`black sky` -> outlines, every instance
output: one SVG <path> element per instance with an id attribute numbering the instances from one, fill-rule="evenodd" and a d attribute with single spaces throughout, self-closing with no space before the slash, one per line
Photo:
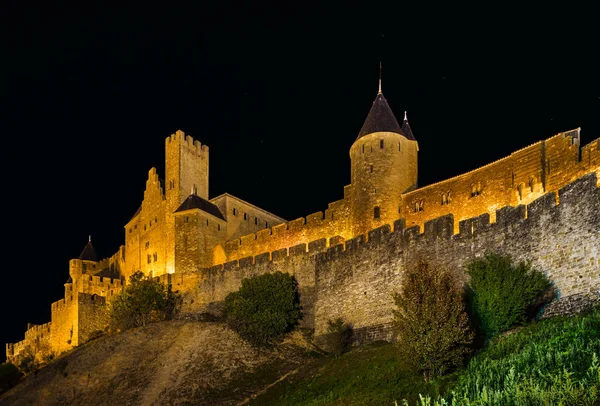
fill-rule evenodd
<path id="1" fill-rule="evenodd" d="M 50 320 L 50 303 L 61 298 L 68 275 L 68 260 L 79 255 L 90 234 L 100 256 L 111 256 L 124 241 L 124 226 L 141 202 L 149 168 L 154 167 L 164 175 L 164 139 L 179 128 L 210 147 L 210 197 L 228 192 L 290 220 L 327 208 L 327 203 L 342 198 L 344 185 L 349 184 L 349 150 L 376 95 L 379 61 L 383 61 L 383 93 L 399 120 L 405 109 L 419 146 L 419 185 L 427 185 L 481 166 L 558 132 L 581 127 L 584 145 L 600 136 L 599 34 L 592 10 L 544 7 L 528 10 L 488 5 L 488 9 L 393 2 L 394 7 L 371 2 L 366 6 L 349 6 L 343 3 L 320 6 L 219 2 L 195 7 L 172 6 L 165 2 L 161 7 L 74 3 L 28 3 L 20 1 L 1 4 L 0 130 L 3 136 L 4 224 L 1 342 L 21 340 L 27 322 L 42 323 Z"/>

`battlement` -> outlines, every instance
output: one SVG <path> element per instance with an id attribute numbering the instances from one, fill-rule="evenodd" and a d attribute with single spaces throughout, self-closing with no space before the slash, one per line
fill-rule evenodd
<path id="1" fill-rule="evenodd" d="M 49 336 L 51 332 L 51 328 L 52 322 L 48 322 L 40 325 L 28 324 L 27 329 L 25 332 L 25 340 L 30 340 L 34 339 L 38 337 L 43 338 Z"/>
<path id="2" fill-rule="evenodd" d="M 170 135 L 165 141 L 166 147 L 168 147 L 171 143 L 176 142 L 194 152 L 198 155 L 201 155 L 209 152 L 209 146 L 201 144 L 198 140 L 194 140 L 190 135 L 185 135 L 184 131 L 178 130 L 175 133 Z"/>
<path id="3" fill-rule="evenodd" d="M 459 232 L 455 233 L 452 225 L 454 220 L 452 214 L 426 221 L 422 233 L 419 226 L 405 228 L 403 219 L 396 221 L 393 230 L 387 224 L 362 235 L 346 240 L 344 245 L 329 248 L 326 253 L 320 255 L 330 259 L 335 256 L 352 254 L 352 251 L 360 248 L 369 249 L 373 244 L 377 244 L 394 239 L 408 245 L 413 245 L 421 241 L 432 242 L 440 239 L 458 241 L 472 238 L 482 233 L 487 232 L 502 234 L 499 229 L 509 229 L 513 230 L 518 227 L 527 227 L 529 222 L 535 221 L 544 216 L 555 216 L 554 212 L 557 208 L 568 207 L 578 204 L 582 196 L 587 196 L 592 198 L 600 196 L 600 188 L 596 185 L 597 181 L 596 173 L 592 172 L 555 192 L 545 194 L 528 205 L 520 205 L 515 207 L 507 206 L 496 211 L 496 222 L 490 222 L 490 215 L 486 213 L 475 217 L 459 221 Z"/>

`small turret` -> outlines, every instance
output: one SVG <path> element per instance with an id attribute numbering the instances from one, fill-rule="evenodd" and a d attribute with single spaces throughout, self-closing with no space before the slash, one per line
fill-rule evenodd
<path id="1" fill-rule="evenodd" d="M 70 260 L 69 273 L 70 275 L 69 280 L 65 283 L 74 283 L 82 274 L 95 271 L 98 260 L 96 253 L 91 241 L 91 236 L 88 237 L 88 242 L 77 259 Z"/>

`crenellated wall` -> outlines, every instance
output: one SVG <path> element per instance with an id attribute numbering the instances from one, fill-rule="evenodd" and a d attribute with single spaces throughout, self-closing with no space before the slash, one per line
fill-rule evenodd
<path id="1" fill-rule="evenodd" d="M 288 222 L 274 215 L 232 196 L 223 195 L 194 207 L 174 213 L 188 193 L 186 189 L 202 184 L 198 197 L 208 197 L 208 148 L 179 131 L 166 140 L 167 182 L 164 186 L 154 168 L 150 169 L 142 205 L 125 227 L 125 244 L 112 257 L 98 262 L 75 259 L 70 261 L 71 280 L 65 284 L 65 298 L 52 304 L 52 322 L 28 328 L 24 340 L 6 347 L 9 361 L 32 350 L 38 358 L 67 350 L 83 342 L 106 324 L 106 302 L 123 289 L 122 281 L 138 269 L 170 284 L 184 296 L 180 317 L 199 317 L 203 313 L 219 313 L 226 294 L 237 290 L 244 278 L 278 271 L 291 273 L 298 281 L 304 314 L 303 327 L 314 329 L 317 339 L 325 334 L 328 319 L 341 317 L 354 326 L 357 342 L 395 338 L 392 326 L 392 294 L 399 289 L 405 268 L 420 258 L 455 269 L 463 269 L 465 263 L 489 251 L 509 254 L 516 260 L 532 260 L 535 267 L 545 272 L 557 286 L 561 299 L 547 309 L 547 315 L 575 310 L 598 298 L 600 290 L 600 138 L 580 149 L 579 130 L 572 130 L 536 143 L 495 162 L 454 178 L 405 193 L 390 185 L 385 191 L 373 190 L 369 198 L 360 200 L 354 184 L 345 186 L 343 199 L 329 204 L 327 210 Z M 355 172 L 362 171 L 362 187 L 367 187 L 369 176 L 386 180 L 389 176 L 374 165 L 383 163 L 358 149 Z M 366 234 L 354 235 L 356 212 L 371 216 L 360 221 L 359 229 L 370 230 Z M 398 147 L 375 137 L 382 157 L 388 146 Z M 247 230 L 252 233 L 229 239 Z M 365 202 L 376 207 L 357 207 Z M 120 275 L 114 280 L 107 275 Z"/>
<path id="2" fill-rule="evenodd" d="M 558 299 L 546 310 L 551 313 L 553 307 L 560 307 L 572 300 L 578 307 L 600 299 L 600 191 L 594 171 L 557 191 L 546 194 L 527 205 L 503 208 L 495 212 L 495 222 L 491 222 L 488 213 L 459 222 L 459 231 L 455 232 L 453 215 L 426 221 L 422 233 L 419 227 L 406 227 L 403 220 L 396 221 L 393 230 L 387 225 L 346 241 L 340 237 L 333 237 L 240 259 L 194 272 L 163 275 L 162 280 L 184 295 L 181 316 L 194 318 L 203 313 L 219 313 L 226 294 L 238 290 L 244 278 L 279 271 L 293 274 L 299 282 L 301 301 L 305 314 L 302 326 L 315 329 L 317 340 L 326 333 L 327 320 L 341 317 L 354 326 L 356 342 L 395 339 L 392 324 L 393 293 L 399 290 L 406 267 L 424 257 L 434 266 L 439 265 L 463 271 L 466 263 L 489 252 L 508 254 L 516 261 L 531 261 L 534 267 L 546 273 L 557 287 Z M 463 281 L 467 280 L 466 274 L 462 273 Z"/>
<path id="3" fill-rule="evenodd" d="M 317 302 L 315 318 L 315 337 L 325 335 L 327 319 L 341 317 L 354 326 L 357 340 L 393 339 L 392 319 L 393 293 L 399 291 L 405 268 L 423 257 L 433 264 L 463 271 L 465 264 L 489 251 L 508 254 L 516 261 L 531 260 L 534 267 L 546 273 L 557 287 L 560 299 L 584 295 L 600 301 L 600 191 L 595 173 L 591 173 L 559 190 L 558 195 L 552 191 L 527 205 L 503 208 L 496 212 L 496 222 L 490 224 L 490 216 L 486 214 L 459 222 L 459 233 L 454 234 L 454 217 L 450 215 L 427 221 L 421 234 L 418 227 L 404 228 L 403 221 L 398 221 L 393 232 L 386 226 L 345 242 L 345 250 L 337 247 L 318 257 L 316 282 L 317 290 Z"/>

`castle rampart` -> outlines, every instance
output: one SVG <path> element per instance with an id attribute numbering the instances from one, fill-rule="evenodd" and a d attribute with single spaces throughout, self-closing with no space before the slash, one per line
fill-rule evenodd
<path id="1" fill-rule="evenodd" d="M 52 322 L 28 330 L 23 341 L 6 346 L 9 361 L 32 349 L 38 357 L 67 350 L 87 340 L 106 324 L 106 301 L 124 288 L 120 278 L 126 279 L 137 269 L 170 284 L 184 296 L 180 317 L 198 317 L 203 313 L 219 313 L 226 295 L 240 288 L 243 278 L 278 271 L 291 273 L 298 280 L 304 316 L 302 326 L 315 330 L 317 339 L 325 334 L 328 320 L 341 317 L 355 328 L 357 342 L 395 338 L 392 326 L 392 294 L 400 288 L 405 268 L 424 257 L 433 264 L 461 270 L 467 262 L 491 250 L 511 255 L 516 260 L 529 260 L 555 282 L 560 299 L 547 313 L 560 312 L 561 306 L 571 309 L 597 299 L 600 288 L 600 138 L 580 149 L 579 130 L 573 130 L 531 145 L 495 162 L 451 179 L 401 194 L 391 184 L 385 192 L 373 190 L 366 202 L 376 207 L 361 207 L 354 185 L 344 186 L 344 199 L 329 204 L 327 209 L 287 222 L 280 218 L 241 200 L 225 194 L 208 202 L 208 148 L 179 131 L 166 140 L 167 182 L 163 187 L 154 168 L 150 169 L 142 205 L 125 227 L 125 244 L 111 257 L 99 262 L 74 258 L 70 264 L 70 281 L 65 284 L 65 297 L 51 305 Z M 369 151 L 364 157 L 358 143 L 355 173 L 367 189 L 369 173 L 388 182 L 385 168 L 375 168 Z M 372 141 L 382 157 L 390 146 L 400 149 L 389 155 L 396 165 L 397 153 L 412 147 L 387 143 L 376 136 Z M 369 213 L 368 217 L 360 221 L 359 229 L 369 231 L 355 236 L 355 213 Z M 194 205 L 183 205 L 182 201 L 195 196 Z M 117 279 L 108 278 L 114 271 L 120 275 Z M 416 165 L 416 157 L 407 166 Z M 398 200 L 380 202 L 382 198 Z"/>
<path id="2" fill-rule="evenodd" d="M 533 266 L 547 274 L 555 284 L 560 300 L 583 294 L 598 302 L 600 287 L 600 193 L 594 172 L 559 190 L 558 197 L 560 204 L 556 204 L 556 192 L 548 193 L 527 206 L 506 207 L 496 212 L 496 223 L 490 223 L 488 214 L 461 221 L 459 234 L 454 234 L 453 215 L 427 221 L 422 234 L 415 227 L 403 229 L 402 222 L 398 222 L 394 233 L 386 226 L 371 232 L 368 238 L 361 237 L 346 241 L 346 251 L 336 248 L 318 256 L 316 281 L 317 301 L 315 316 L 315 337 L 325 335 L 327 320 L 339 317 L 354 326 L 358 341 L 377 339 L 393 340 L 392 318 L 393 294 L 399 290 L 405 268 L 424 257 L 433 265 L 462 271 L 467 262 L 490 251 L 511 255 L 514 260 L 532 261 Z"/>

